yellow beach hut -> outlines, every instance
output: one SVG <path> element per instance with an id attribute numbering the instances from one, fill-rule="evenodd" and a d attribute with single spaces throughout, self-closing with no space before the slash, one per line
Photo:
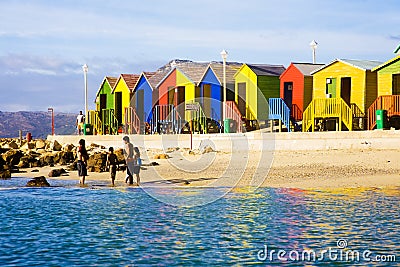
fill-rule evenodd
<path id="1" fill-rule="evenodd" d="M 363 129 L 366 110 L 376 98 L 377 94 L 377 77 L 376 73 L 372 72 L 372 69 L 383 63 L 378 61 L 337 59 L 311 73 L 313 76 L 313 99 L 303 114 L 303 131 L 314 131 L 317 125 L 319 130 L 342 130 L 342 124 L 349 130 L 353 130 L 353 118 L 358 118 L 358 120 L 354 120 L 356 128 Z"/>
<path id="2" fill-rule="evenodd" d="M 121 132 L 123 126 L 126 119 L 125 109 L 130 107 L 131 99 L 133 95 L 133 91 L 139 79 L 140 75 L 134 74 L 120 74 L 116 83 L 111 93 L 114 94 L 114 102 L 115 116 L 117 120 L 120 127 L 119 132 Z"/>
<path id="3" fill-rule="evenodd" d="M 235 102 L 237 103 L 239 110 L 246 122 L 258 120 L 268 120 L 268 98 L 278 98 L 280 95 L 280 83 L 279 76 L 285 71 L 285 67 L 281 65 L 257 64 L 243 64 L 235 75 Z"/>

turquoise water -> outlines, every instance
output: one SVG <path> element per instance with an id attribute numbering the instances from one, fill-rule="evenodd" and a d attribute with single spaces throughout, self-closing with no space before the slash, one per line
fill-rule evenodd
<path id="1" fill-rule="evenodd" d="M 247 189 L 236 189 L 214 202 L 203 206 L 188 208 L 167 205 L 155 199 L 140 188 L 117 189 L 102 187 L 76 188 L 76 181 L 50 182 L 63 187 L 43 188 L 25 188 L 20 186 L 27 182 L 23 179 L 0 181 L 0 245 L 0 266 L 244 266 L 248 265 L 269 266 L 400 266 L 400 215 L 399 211 L 400 189 L 364 189 L 323 191 L 261 188 L 254 192 Z M 317 253 L 330 248 L 337 248 L 337 241 L 347 242 L 347 250 L 372 251 L 368 258 L 385 255 L 395 255 L 397 262 L 376 263 L 361 260 L 346 262 L 327 258 L 305 261 L 288 259 L 284 260 L 264 258 L 265 250 L 269 255 L 272 250 L 296 251 L 313 250 Z M 186 189 L 154 188 L 153 192 L 178 196 L 200 193 L 213 195 L 219 189 L 190 188 Z"/>

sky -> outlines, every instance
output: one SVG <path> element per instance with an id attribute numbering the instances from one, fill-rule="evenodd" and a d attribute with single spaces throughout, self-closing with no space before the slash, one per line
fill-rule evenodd
<path id="1" fill-rule="evenodd" d="M 248 63 L 279 64 L 287 66 L 292 62 L 312 62 L 312 53 L 309 44 L 314 38 L 318 43 L 316 57 L 318 63 L 328 63 L 337 58 L 387 61 L 395 56 L 393 52 L 400 43 L 400 0 L 394 0 L 245 0 L 113 0 L 0 0 L 0 111 L 47 111 L 47 107 L 53 107 L 56 112 L 77 112 L 84 109 L 84 78 L 82 67 L 85 63 L 89 66 L 88 79 L 88 90 L 89 108 L 93 109 L 96 92 L 105 76 L 117 76 L 122 73 L 140 73 L 144 71 L 153 71 L 173 59 L 189 59 L 195 61 L 221 61 L 220 52 L 224 49 L 228 51 L 228 61 Z"/>

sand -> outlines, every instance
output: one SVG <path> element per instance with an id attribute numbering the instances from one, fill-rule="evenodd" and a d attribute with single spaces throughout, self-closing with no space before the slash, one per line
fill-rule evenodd
<path id="1" fill-rule="evenodd" d="M 383 187 L 400 187 L 400 150 L 378 150 L 374 149 L 356 150 L 292 151 L 263 152 L 257 151 L 228 153 L 224 152 L 214 152 L 191 155 L 187 149 L 180 150 L 168 153 L 170 159 L 153 159 L 154 155 L 163 151 L 155 150 L 142 151 L 142 156 L 145 165 L 151 162 L 158 162 L 158 166 L 143 166 L 141 173 L 141 186 L 145 187 L 160 186 L 168 186 L 191 187 L 195 186 L 216 187 L 245 187 L 249 186 L 262 187 L 312 189 L 332 188 Z M 111 182 L 108 172 L 102 173 L 90 173 L 86 180 L 89 185 L 98 183 L 107 184 Z M 47 177 L 51 167 L 36 168 L 40 172 L 32 172 L 32 169 L 25 169 L 26 173 L 14 173 L 12 177 L 33 177 L 42 175 Z M 73 171 L 61 177 L 50 179 L 76 180 L 78 185 L 77 171 Z M 125 186 L 125 172 L 117 172 L 116 186 Z M 55 166 L 54 168 L 59 168 L 64 166 Z"/>

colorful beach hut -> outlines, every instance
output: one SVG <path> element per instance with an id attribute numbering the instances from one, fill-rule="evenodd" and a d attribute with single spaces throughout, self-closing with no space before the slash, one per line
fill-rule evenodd
<path id="1" fill-rule="evenodd" d="M 223 113 L 222 109 L 223 97 L 223 64 L 220 62 L 211 62 L 208 66 L 203 76 L 200 80 L 199 86 L 200 90 L 200 102 L 205 113 L 207 117 L 212 119 L 218 122 L 222 122 L 223 118 L 222 119 Z M 243 64 L 231 62 L 226 62 L 226 69 L 226 101 L 233 102 L 235 101 L 235 81 L 234 77 L 236 73 L 240 68 Z"/>
<path id="2" fill-rule="evenodd" d="M 114 95 L 114 102 L 115 116 L 117 120 L 120 127 L 119 131 L 121 131 L 122 127 L 129 118 L 126 115 L 127 108 L 131 107 L 131 99 L 133 94 L 133 90 L 138 82 L 139 75 L 135 74 L 121 74 L 118 78 L 112 91 Z"/>
<path id="3" fill-rule="evenodd" d="M 103 80 L 97 92 L 95 101 L 96 105 L 96 112 L 100 122 L 98 128 L 94 123 L 94 127 L 97 132 L 104 134 L 115 134 L 117 131 L 116 125 L 111 122 L 115 122 L 114 111 L 114 94 L 111 93 L 116 83 L 118 78 L 114 77 L 106 76 Z"/>
<path id="4" fill-rule="evenodd" d="M 337 59 L 311 73 L 313 76 L 313 99 L 303 114 L 303 131 L 314 130 L 317 124 L 316 120 L 321 122 L 319 128 L 323 127 L 329 129 L 335 128 L 340 131 L 342 128 L 342 124 L 349 130 L 353 130 L 353 122 L 353 118 L 358 118 L 357 122 L 354 126 L 363 129 L 364 125 L 365 112 L 377 96 L 377 75 L 370 70 L 382 63 L 377 61 Z M 334 126 L 330 127 L 331 121 L 335 121 Z"/>
<path id="5" fill-rule="evenodd" d="M 280 95 L 280 85 L 279 76 L 285 71 L 285 67 L 281 65 L 255 64 L 243 64 L 235 75 L 235 100 L 242 115 L 247 121 L 264 120 L 268 120 L 269 116 L 268 113 L 268 100 L 271 98 L 278 98 Z"/>
<path id="6" fill-rule="evenodd" d="M 191 121 L 196 117 L 202 120 L 202 130 L 205 131 L 205 124 L 204 120 L 205 116 L 197 101 L 200 99 L 200 88 L 197 86 L 209 63 L 185 62 L 179 62 L 181 63 L 172 62 L 170 71 L 160 82 L 157 86 L 159 94 L 159 104 L 156 110 L 167 109 L 169 110 L 161 113 L 176 114 L 172 117 L 179 119 L 183 123 Z M 196 110 L 199 114 L 192 112 L 186 112 L 186 104 L 195 104 L 200 107 Z M 171 121 L 174 126 L 166 127 L 169 128 L 173 128 L 172 132 L 176 132 L 178 128 L 182 127 L 179 122 Z M 161 120 L 165 120 L 162 118 L 159 116 Z M 161 111 L 157 111 L 159 114 Z M 168 132 L 171 130 L 165 130 Z"/>
<path id="7" fill-rule="evenodd" d="M 291 63 L 288 68 L 284 71 L 280 77 L 280 98 L 284 100 L 285 104 L 287 105 L 290 110 L 290 115 L 294 120 L 298 121 L 302 120 L 302 114 L 305 108 L 308 106 L 312 99 L 313 83 L 313 76 L 310 74 L 317 69 L 321 68 L 325 64 L 301 63 Z"/>
<path id="8" fill-rule="evenodd" d="M 378 89 L 377 98 L 371 105 L 368 109 L 368 127 L 371 131 L 376 125 L 376 110 L 386 110 L 389 118 L 400 115 L 400 54 L 394 58 L 372 69 L 372 71 L 377 73 L 378 85 Z M 400 45 L 398 49 L 400 52 Z"/>

